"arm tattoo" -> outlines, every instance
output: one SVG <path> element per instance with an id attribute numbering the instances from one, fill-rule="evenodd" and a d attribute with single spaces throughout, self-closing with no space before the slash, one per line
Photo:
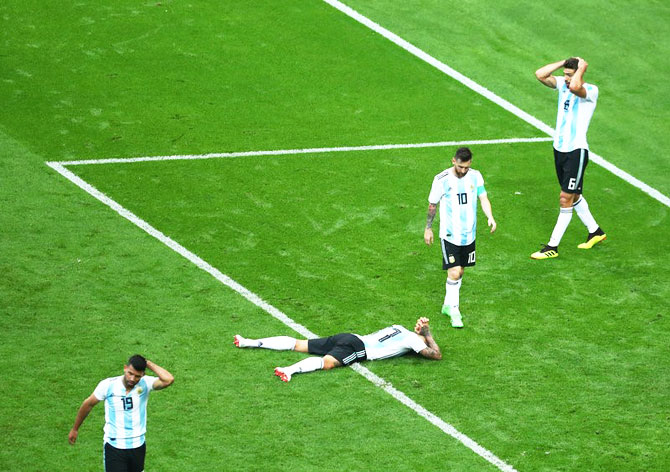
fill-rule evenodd
<path id="1" fill-rule="evenodd" d="M 432 204 L 429 204 L 428 212 L 427 217 L 426 224 L 426 228 L 432 228 L 433 221 L 435 217 L 437 208 L 437 206 Z"/>
<path id="2" fill-rule="evenodd" d="M 424 357 L 431 359 L 440 360 L 442 356 L 440 349 L 432 337 L 432 336 L 428 327 L 424 325 L 420 330 L 420 334 L 425 337 L 427 346 L 428 347 L 421 352 Z"/>

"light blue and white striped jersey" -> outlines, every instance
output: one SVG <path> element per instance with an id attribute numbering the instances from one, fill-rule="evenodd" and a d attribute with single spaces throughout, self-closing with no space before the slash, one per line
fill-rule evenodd
<path id="1" fill-rule="evenodd" d="M 122 382 L 123 376 L 108 378 L 100 382 L 93 393 L 98 400 L 104 401 L 105 411 L 104 441 L 119 449 L 130 449 L 140 447 L 145 441 L 148 396 L 157 378 L 145 375 L 140 380 L 126 396 L 126 388 Z"/>
<path id="2" fill-rule="evenodd" d="M 556 150 L 562 152 L 568 152 L 578 149 L 589 149 L 586 136 L 589 124 L 596 107 L 599 91 L 597 86 L 585 83 L 584 87 L 587 93 L 586 98 L 582 98 L 572 93 L 566 84 L 564 77 L 555 76 L 558 94 L 558 109 L 556 126 L 553 145 Z"/>
<path id="3" fill-rule="evenodd" d="M 374 333 L 363 336 L 356 335 L 362 340 L 365 346 L 367 360 L 383 359 L 403 355 L 413 349 L 417 353 L 428 347 L 422 339 L 422 338 L 415 333 L 399 325 L 392 325 L 392 326 L 382 329 Z"/>
<path id="4" fill-rule="evenodd" d="M 440 226 L 439 237 L 453 244 L 460 246 L 466 246 L 474 242 L 476 235 L 478 197 L 487 193 L 484 187 L 484 180 L 480 172 L 471 168 L 463 178 L 457 178 L 452 167 L 435 176 L 428 199 L 430 204 L 440 205 Z"/>

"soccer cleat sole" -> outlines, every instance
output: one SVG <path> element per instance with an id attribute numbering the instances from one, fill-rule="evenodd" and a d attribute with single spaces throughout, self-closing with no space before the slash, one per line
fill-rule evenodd
<path id="1" fill-rule="evenodd" d="M 582 243 L 577 246 L 580 249 L 590 249 L 595 245 L 605 240 L 608 237 L 604 234 L 602 235 L 598 235 L 593 237 L 586 242 Z"/>
<path id="2" fill-rule="evenodd" d="M 538 260 L 554 258 L 558 257 L 558 252 L 554 250 L 548 250 L 550 251 L 542 252 L 538 251 L 530 255 L 531 259 Z"/>

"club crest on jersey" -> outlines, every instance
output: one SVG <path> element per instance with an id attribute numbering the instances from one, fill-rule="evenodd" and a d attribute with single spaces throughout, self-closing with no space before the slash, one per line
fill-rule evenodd
<path id="1" fill-rule="evenodd" d="M 144 391 L 143 390 L 140 386 L 137 390 L 137 393 L 140 394 Z"/>

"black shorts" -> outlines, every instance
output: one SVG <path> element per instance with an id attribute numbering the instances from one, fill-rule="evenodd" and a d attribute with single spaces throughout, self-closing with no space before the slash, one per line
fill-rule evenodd
<path id="1" fill-rule="evenodd" d="M 571 193 L 582 194 L 583 180 L 586 167 L 588 163 L 588 149 L 579 149 L 566 153 L 561 152 L 554 149 L 555 167 L 558 180 L 562 190 L 567 193 Z"/>
<path id="2" fill-rule="evenodd" d="M 475 265 L 475 241 L 466 246 L 461 246 L 455 245 L 443 239 L 440 239 L 443 259 L 443 269 L 445 270 L 456 266 L 467 267 Z"/>
<path id="3" fill-rule="evenodd" d="M 365 360 L 366 356 L 365 347 L 360 338 L 352 334 L 347 333 L 343 333 L 325 338 L 312 339 L 308 340 L 308 353 L 322 356 L 330 355 L 339 361 L 342 365 L 346 366 L 355 362 Z"/>
<path id="4" fill-rule="evenodd" d="M 119 449 L 112 446 L 108 443 L 104 443 L 103 458 L 105 472 L 140 472 L 144 471 L 145 456 L 146 450 L 146 443 L 137 448 L 131 449 Z"/>

